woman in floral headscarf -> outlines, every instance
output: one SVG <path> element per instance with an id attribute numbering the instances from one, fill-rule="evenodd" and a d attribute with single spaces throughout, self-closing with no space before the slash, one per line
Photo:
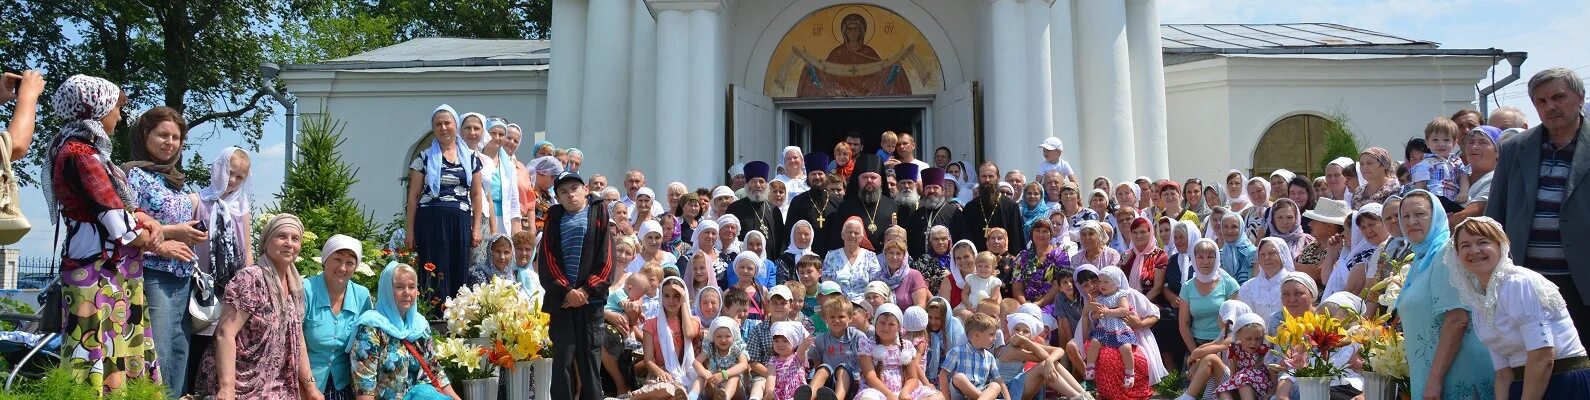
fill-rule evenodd
<path id="1" fill-rule="evenodd" d="M 160 379 L 146 308 L 142 265 L 146 250 L 165 257 L 192 259 L 193 254 L 183 243 L 165 240 L 160 223 L 144 212 L 128 212 L 135 198 L 121 169 L 111 164 L 111 143 L 108 136 L 121 119 L 120 109 L 127 99 L 116 85 L 102 78 L 78 75 L 68 78 L 52 96 L 53 113 L 65 123 L 46 147 L 50 167 L 43 185 L 51 222 L 66 224 L 67 238 L 63 243 L 61 266 L 62 308 L 70 312 L 65 321 L 62 354 L 69 355 L 63 363 L 76 378 L 98 387 L 119 388 L 132 378 Z"/>
<path id="2" fill-rule="evenodd" d="M 223 307 L 217 329 L 214 347 L 206 352 L 200 371 L 215 371 L 201 375 L 200 392 L 219 399 L 292 398 L 318 398 L 320 394 L 308 360 L 303 328 L 306 299 L 302 281 L 292 263 L 299 256 L 304 228 L 302 222 L 292 214 L 279 214 L 268 222 L 262 232 L 258 263 L 240 270 L 230 283 L 222 299 Z"/>
<path id="3" fill-rule="evenodd" d="M 1357 188 L 1352 194 L 1352 207 L 1356 209 L 1370 203 L 1385 203 L 1388 197 L 1401 192 L 1402 188 L 1396 177 L 1396 172 L 1397 167 L 1387 150 L 1377 147 L 1372 147 L 1362 151 L 1359 156 L 1358 169 L 1358 178 L 1359 182 Z"/>

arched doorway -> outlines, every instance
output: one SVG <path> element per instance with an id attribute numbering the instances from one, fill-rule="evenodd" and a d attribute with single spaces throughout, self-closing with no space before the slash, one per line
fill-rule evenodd
<path id="1" fill-rule="evenodd" d="M 1286 169 L 1298 174 L 1313 177 L 1323 175 L 1322 167 L 1319 163 L 1325 151 L 1325 139 L 1327 128 L 1333 123 L 1327 118 L 1310 114 L 1299 114 L 1286 117 L 1272 124 L 1263 134 L 1253 152 L 1253 164 L 1251 170 L 1254 176 L 1265 176 L 1278 169 Z"/>

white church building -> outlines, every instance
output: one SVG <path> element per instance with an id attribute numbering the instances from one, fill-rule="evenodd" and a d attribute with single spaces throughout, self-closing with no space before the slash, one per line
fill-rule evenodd
<path id="1" fill-rule="evenodd" d="M 1079 176 L 1215 178 L 1234 166 L 1264 173 L 1278 168 L 1317 173 L 1327 119 L 1341 115 L 1367 142 L 1396 152 L 1432 118 L 1475 106 L 1477 90 L 1508 81 L 1485 78 L 1491 66 L 1522 63 L 1525 55 L 1494 49 L 1444 49 L 1436 43 L 1327 23 L 1265 24 L 1159 24 L 1155 0 L 554 0 L 551 41 L 421 38 L 345 58 L 284 67 L 280 76 L 305 116 L 324 112 L 346 124 L 345 158 L 361 169 L 355 191 L 379 217 L 402 210 L 401 184 L 410 156 L 428 144 L 428 115 L 437 104 L 507 118 L 559 146 L 580 148 L 587 156 L 582 172 L 617 175 L 632 167 L 647 171 L 654 189 L 675 180 L 696 188 L 723 182 L 729 165 L 754 160 L 774 161 L 783 145 L 828 152 L 849 132 L 861 132 L 872 147 L 884 130 L 916 134 L 919 158 L 931 160 L 934 148 L 948 146 L 957 161 L 995 160 L 1007 169 L 1031 170 L 1042 160 L 1037 146 L 1045 137 L 1058 136 Z M 519 151 L 527 156 L 531 137 Z"/>

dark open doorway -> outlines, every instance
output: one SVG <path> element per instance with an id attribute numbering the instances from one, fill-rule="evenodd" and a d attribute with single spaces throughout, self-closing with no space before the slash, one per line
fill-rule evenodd
<path id="1" fill-rule="evenodd" d="M 878 148 L 880 136 L 884 131 L 911 132 L 917 139 L 918 144 L 917 155 L 920 159 L 922 150 L 920 145 L 925 109 L 921 108 L 839 108 L 835 109 L 804 109 L 786 110 L 789 115 L 788 143 L 803 147 L 806 152 L 820 151 L 831 155 L 836 144 L 844 140 L 846 134 L 853 131 L 861 133 L 866 153 L 875 152 Z"/>

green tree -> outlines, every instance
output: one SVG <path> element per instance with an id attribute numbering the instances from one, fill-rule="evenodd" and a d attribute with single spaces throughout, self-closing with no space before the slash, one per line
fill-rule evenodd
<path id="1" fill-rule="evenodd" d="M 1321 166 L 1320 171 L 1333 160 L 1339 157 L 1345 157 L 1356 160 L 1360 151 L 1359 145 L 1362 141 L 1360 135 L 1351 129 L 1349 120 L 1344 111 L 1337 111 L 1327 116 L 1329 123 L 1325 128 L 1324 147 L 1322 158 L 1319 162 Z"/>
<path id="2" fill-rule="evenodd" d="M 313 63 L 340 58 L 420 37 L 447 37 L 503 39 L 545 39 L 549 34 L 552 0 L 485 0 L 462 2 L 438 2 L 419 0 L 302 0 L 294 2 L 292 18 L 282 25 L 280 35 L 272 40 L 269 53 L 274 61 L 289 63 Z"/>
<path id="3" fill-rule="evenodd" d="M 339 148 L 345 141 L 342 135 L 345 124 L 320 114 L 302 119 L 297 139 L 297 149 L 292 166 L 285 178 L 280 192 L 276 194 L 277 206 L 268 213 L 291 213 L 300 217 L 306 231 L 315 233 L 312 237 L 306 234 L 303 243 L 306 254 L 314 254 L 331 235 L 342 234 L 363 240 L 375 239 L 375 226 L 372 215 L 350 196 L 350 187 L 357 182 L 357 170 L 342 160 Z M 303 271 L 306 267 L 300 263 L 300 270 L 307 274 L 314 271 Z M 318 269 L 318 263 L 311 263 L 313 268 Z"/>
<path id="4" fill-rule="evenodd" d="M 0 25 L 0 65 L 9 70 L 32 68 L 44 70 L 52 87 L 73 74 L 101 76 L 119 84 L 129 98 L 128 116 L 116 131 L 124 133 L 136 111 L 163 104 L 182 111 L 190 125 L 189 146 L 209 138 L 220 128 L 243 133 L 238 137 L 226 138 L 256 149 L 269 108 L 260 100 L 258 67 L 276 15 L 287 9 L 283 0 L 172 0 L 152 1 L 130 0 L 77 0 L 69 1 L 0 1 L 0 14 L 7 17 Z M 47 100 L 40 115 L 47 116 L 24 166 L 37 168 L 43 161 L 43 148 L 58 122 L 52 119 Z M 37 184 L 36 169 L 24 168 L 17 173 L 24 184 Z M 126 140 L 115 140 L 117 161 L 126 160 Z"/>

